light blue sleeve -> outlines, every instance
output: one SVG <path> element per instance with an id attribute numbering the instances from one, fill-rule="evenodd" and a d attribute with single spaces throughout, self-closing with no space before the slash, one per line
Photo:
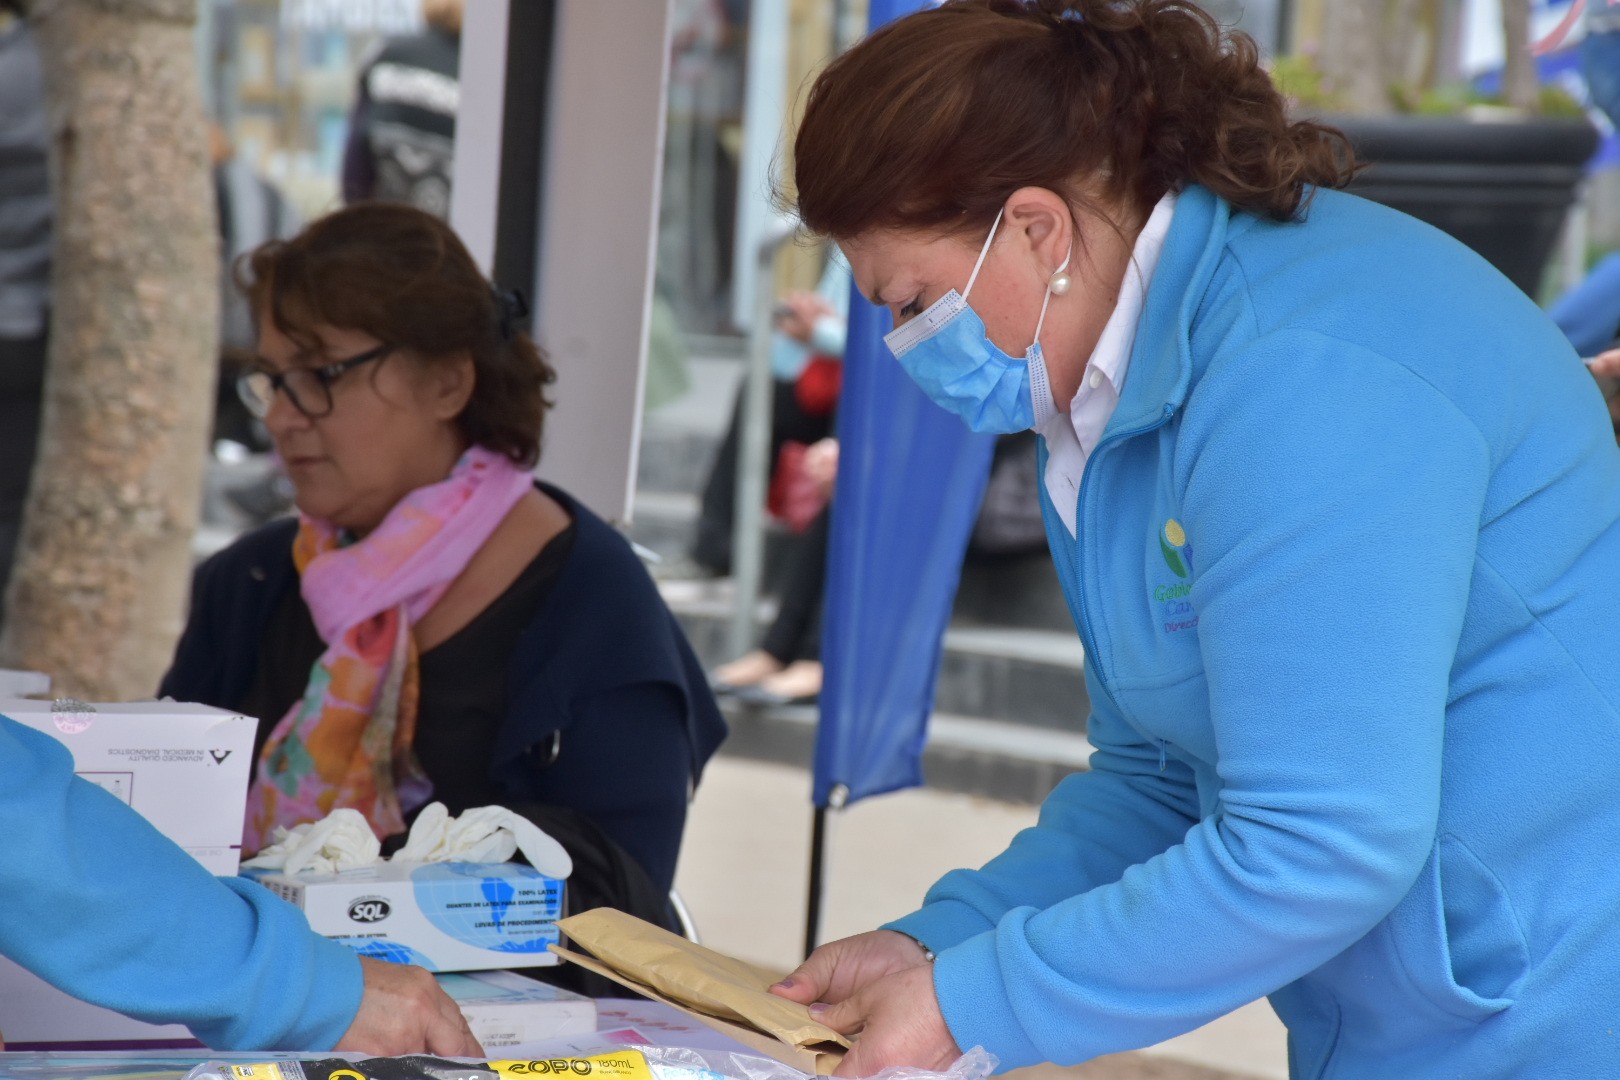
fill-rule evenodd
<path id="1" fill-rule="evenodd" d="M 1411 887 L 1431 850 L 1437 826 L 1442 735 L 1451 663 L 1460 636 L 1490 465 L 1487 443 L 1449 401 L 1403 366 L 1355 346 L 1307 334 L 1289 334 L 1217 360 L 1187 405 L 1177 450 L 1184 525 L 1197 555 L 1194 592 L 1221 788 L 1216 809 L 1170 848 L 1125 871 L 1117 880 L 1051 903 L 1051 891 L 1024 889 L 1036 902 L 1005 912 L 993 927 L 939 954 L 934 981 L 947 1023 L 961 1046 L 985 1045 L 1009 1068 L 1045 1061 L 1068 1064 L 1174 1037 L 1294 980 L 1346 949 L 1385 917 Z M 1044 872 L 1069 882 L 1077 875 L 1061 864 Z"/>
<path id="2" fill-rule="evenodd" d="M 0 820 L 5 821 L 6 842 L 0 846 L 0 952 L 74 996 L 146 1021 L 183 1023 L 212 1048 L 253 1050 L 326 1050 L 334 1047 L 356 1015 L 362 994 L 361 966 L 352 950 L 312 933 L 300 911 L 247 880 L 215 878 L 117 798 L 75 776 L 69 751 L 48 736 L 0 716 Z"/>
<path id="3" fill-rule="evenodd" d="M 978 870 L 958 870 L 946 875 L 927 892 L 923 908 L 884 927 L 906 933 L 938 953 L 996 925 L 1011 910 L 1022 907 L 1045 908 L 1084 891 L 1118 880 L 1123 872 L 1178 843 L 1197 820 L 1197 800 L 1190 769 L 1179 761 L 1169 760 L 1126 724 L 1087 670 L 1092 709 L 1087 735 L 1094 748 L 1088 772 L 1067 776 L 1045 799 L 1036 825 L 1019 833 L 1007 850 Z"/>

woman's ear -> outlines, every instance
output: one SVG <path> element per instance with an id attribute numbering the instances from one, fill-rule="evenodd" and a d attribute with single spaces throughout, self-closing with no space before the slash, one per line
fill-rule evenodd
<path id="1" fill-rule="evenodd" d="M 430 363 L 424 388 L 434 415 L 441 420 L 453 421 L 465 411 L 476 387 L 476 369 L 471 353 L 465 351 Z"/>
<path id="2" fill-rule="evenodd" d="M 1073 250 L 1074 226 L 1070 208 L 1065 199 L 1049 189 L 1031 186 L 1016 190 L 1005 204 L 1005 225 L 1027 250 L 1043 281 L 1063 264 Z"/>

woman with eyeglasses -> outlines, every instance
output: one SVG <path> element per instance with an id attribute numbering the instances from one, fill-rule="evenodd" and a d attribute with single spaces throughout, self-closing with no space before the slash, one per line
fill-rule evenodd
<path id="1" fill-rule="evenodd" d="M 269 243 L 251 254 L 241 272 L 258 324 L 258 358 L 239 383 L 243 399 L 267 427 L 295 494 L 297 514 L 248 534 L 198 568 L 189 623 L 160 693 L 243 712 L 261 719 L 245 844 L 250 853 L 273 842 L 277 832 L 346 807 L 362 811 L 380 838 L 398 835 L 429 800 L 443 802 L 452 814 L 487 804 L 553 807 L 579 816 L 630 854 L 662 897 L 672 882 L 690 791 L 726 731 L 692 650 L 626 540 L 567 493 L 533 478 L 553 371 L 522 328 L 516 299 L 494 291 L 448 225 L 406 205 L 367 203 L 323 217 L 290 241 Z"/>

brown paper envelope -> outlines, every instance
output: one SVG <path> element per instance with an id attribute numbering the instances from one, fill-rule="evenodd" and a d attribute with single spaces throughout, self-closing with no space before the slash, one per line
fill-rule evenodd
<path id="1" fill-rule="evenodd" d="M 575 943 L 610 968 L 701 1014 L 753 1027 L 801 1050 L 825 1042 L 848 1048 L 848 1039 L 813 1018 L 805 1006 L 767 992 L 778 977 L 749 964 L 705 948 L 651 924 L 614 909 L 600 908 L 559 921 L 559 928 Z"/>
<path id="2" fill-rule="evenodd" d="M 819 1076 L 828 1076 L 837 1068 L 845 1053 L 845 1048 L 834 1043 L 821 1044 L 817 1047 L 802 1049 L 791 1046 L 772 1035 L 742 1024 L 720 1019 L 695 1010 L 621 974 L 591 958 L 553 944 L 549 949 L 561 958 L 602 976 L 634 992 L 671 1007 L 751 1049 L 803 1072 Z"/>

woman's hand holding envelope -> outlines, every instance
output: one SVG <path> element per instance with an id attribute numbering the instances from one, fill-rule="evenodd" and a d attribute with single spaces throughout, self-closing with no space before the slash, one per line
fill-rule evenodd
<path id="1" fill-rule="evenodd" d="M 930 957 L 920 944 L 899 932 L 879 930 L 832 942 L 816 950 L 797 970 L 771 988 L 773 993 L 810 1006 L 815 1019 L 856 1040 L 834 1075 L 841 1077 L 869 1077 L 889 1066 L 902 1065 L 944 1072 L 962 1055 L 945 1023 L 934 992 Z"/>

